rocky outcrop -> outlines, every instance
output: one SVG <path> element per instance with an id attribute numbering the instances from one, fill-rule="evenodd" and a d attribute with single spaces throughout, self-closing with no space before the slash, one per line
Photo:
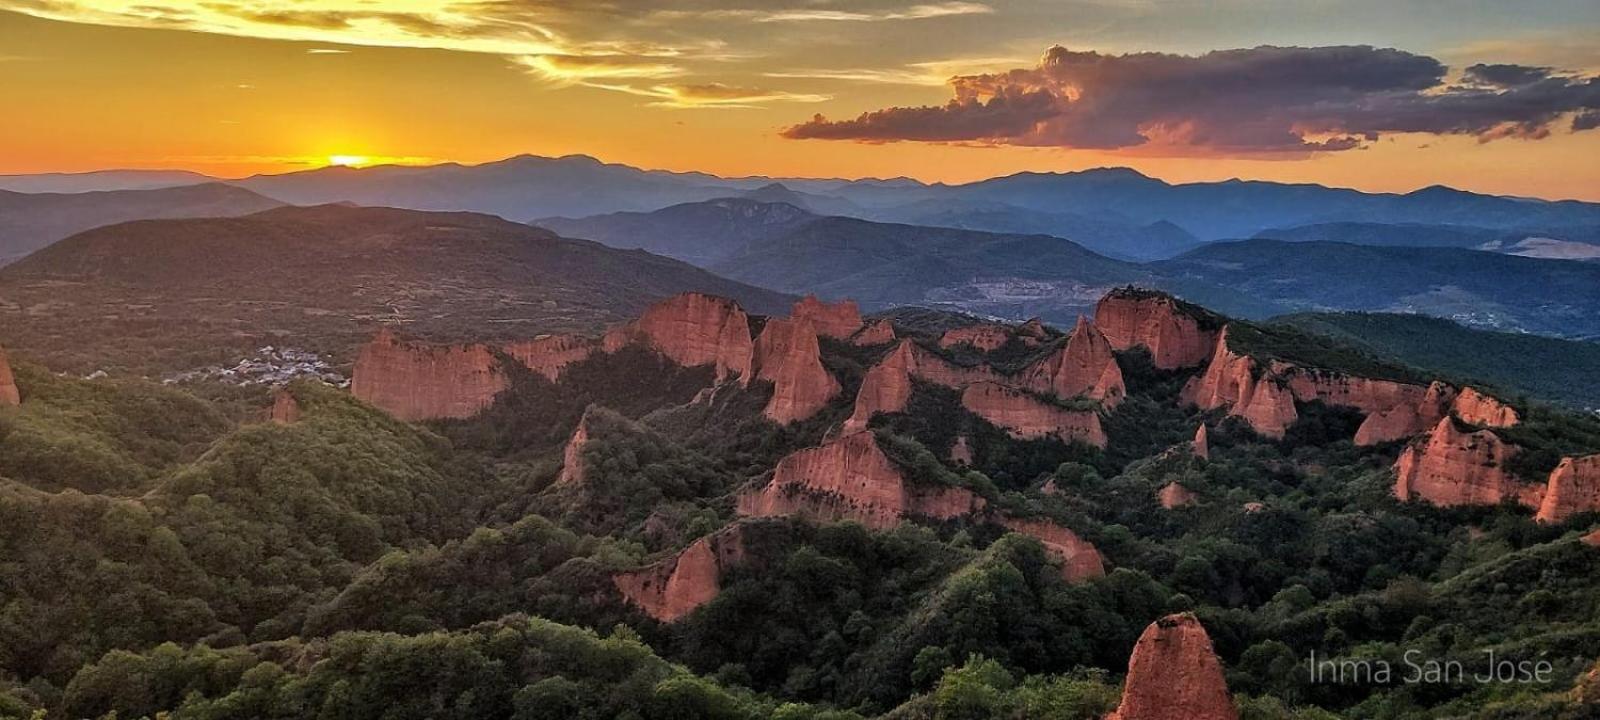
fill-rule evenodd
<path id="1" fill-rule="evenodd" d="M 1016 328 L 1016 333 L 1020 336 L 1041 341 L 1050 339 L 1050 332 L 1041 319 L 1034 316 Z"/>
<path id="2" fill-rule="evenodd" d="M 1420 498 L 1441 506 L 1472 505 L 1492 505 L 1510 499 L 1535 507 L 1539 504 L 1543 489 L 1518 483 L 1504 467 L 1517 449 L 1488 430 L 1468 432 L 1459 431 L 1453 418 L 1443 418 L 1426 438 L 1415 441 L 1403 451 L 1395 466 L 1396 474 L 1395 495 L 1403 501 Z"/>
<path id="3" fill-rule="evenodd" d="M 1420 399 L 1414 403 L 1404 403 L 1385 409 L 1370 411 L 1358 429 L 1354 439 L 1356 445 L 1367 446 L 1405 439 L 1430 431 L 1447 412 L 1457 393 L 1456 388 L 1435 380 L 1424 390 Z"/>
<path id="4" fill-rule="evenodd" d="M 362 348 L 355 362 L 351 387 L 354 396 L 404 421 L 472 417 L 491 404 L 496 396 L 509 386 L 493 352 L 485 345 L 430 346 L 402 341 L 387 327 Z"/>
<path id="5" fill-rule="evenodd" d="M 1429 387 L 1421 385 L 1353 376 L 1329 370 L 1303 368 L 1277 361 L 1269 363 L 1269 373 L 1287 384 L 1295 399 L 1304 402 L 1320 401 L 1330 405 L 1352 408 L 1369 415 L 1401 407 L 1418 407 L 1429 394 Z"/>
<path id="6" fill-rule="evenodd" d="M 1193 456 L 1202 460 L 1209 460 L 1209 443 L 1207 426 L 1202 423 L 1197 429 L 1190 448 Z"/>
<path id="7" fill-rule="evenodd" d="M 1039 345 L 1039 337 L 1019 334 L 1008 326 L 995 324 L 979 324 L 949 330 L 942 334 L 939 340 L 939 347 L 949 348 L 965 344 L 985 352 L 992 351 L 1004 346 L 1015 337 L 1030 345 Z"/>
<path id="8" fill-rule="evenodd" d="M 612 329 L 606 335 L 601 346 L 610 353 L 630 343 L 643 342 L 677 364 L 686 367 L 713 366 L 718 382 L 734 378 L 745 384 L 750 381 L 753 350 L 748 317 L 742 308 L 732 300 L 700 293 L 691 292 L 677 295 L 653 305 L 635 322 Z"/>
<path id="9" fill-rule="evenodd" d="M 986 366 L 970 367 L 957 366 L 918 346 L 910 340 L 904 340 L 865 374 L 855 402 L 854 411 L 845 424 L 845 431 L 850 432 L 866 428 L 872 416 L 878 413 L 898 412 L 904 409 L 911 396 L 913 378 L 960 390 L 974 382 L 999 381 L 1001 377 Z"/>
<path id="10" fill-rule="evenodd" d="M 1200 365 L 1212 354 L 1216 333 L 1203 327 L 1201 321 L 1185 309 L 1172 297 L 1152 291 L 1124 288 L 1113 291 L 1102 298 L 1096 308 L 1095 317 L 1096 323 L 1114 348 L 1121 351 L 1139 345 L 1148 349 L 1157 368 L 1174 369 Z"/>
<path id="11" fill-rule="evenodd" d="M 1272 376 L 1252 358 L 1234 353 L 1229 349 L 1227 339 L 1228 330 L 1225 326 L 1217 339 L 1212 358 L 1204 374 L 1191 379 L 1184 387 L 1180 396 L 1183 402 L 1207 410 L 1225 408 L 1230 415 L 1242 418 L 1258 433 L 1264 436 L 1282 439 L 1287 429 L 1299 418 L 1291 391 Z"/>
<path id="12" fill-rule="evenodd" d="M 847 300 L 831 304 L 823 302 L 813 295 L 807 295 L 792 306 L 791 315 L 792 320 L 809 320 L 819 335 L 841 340 L 850 338 L 862 328 L 862 320 L 857 302 Z"/>
<path id="13" fill-rule="evenodd" d="M 1595 530 L 1581 537 L 1580 541 L 1589 546 L 1600 548 L 1600 530 Z"/>
<path id="14" fill-rule="evenodd" d="M 885 344 L 893 342 L 897 339 L 892 322 L 887 319 L 879 319 L 862 328 L 850 338 L 850 342 L 857 346 L 872 346 Z"/>
<path id="15" fill-rule="evenodd" d="M 1161 488 L 1158 493 L 1158 501 L 1163 508 L 1168 510 L 1195 504 L 1198 499 L 1197 495 L 1179 483 L 1171 482 Z"/>
<path id="16" fill-rule="evenodd" d="M 1114 408 L 1126 395 L 1124 380 L 1111 346 L 1107 339 L 1093 323 L 1080 316 L 1077 324 L 1066 343 L 1055 352 L 1036 362 L 1023 371 L 1021 381 L 1023 386 L 1036 392 L 1053 394 L 1061 398 L 1085 397 L 1100 401 L 1106 408 Z"/>
<path id="17" fill-rule="evenodd" d="M 951 462 L 960 465 L 971 465 L 974 461 L 969 439 L 966 435 L 959 435 L 953 443 L 949 458 Z"/>
<path id="18" fill-rule="evenodd" d="M 641 569 L 613 574 L 613 583 L 626 600 L 657 621 L 674 622 L 714 599 L 719 591 L 722 576 L 730 569 L 744 562 L 746 556 L 741 525 L 736 524 L 697 540 L 677 555 Z"/>
<path id="19" fill-rule="evenodd" d="M 828 404 L 841 391 L 841 387 L 822 365 L 817 332 L 809 319 L 774 319 L 767 321 L 754 347 L 754 365 L 757 378 L 773 382 L 773 395 L 763 411 L 767 417 L 781 424 L 809 418 Z"/>
<path id="20" fill-rule="evenodd" d="M 1497 399 L 1482 393 L 1471 387 L 1465 387 L 1456 397 L 1450 410 L 1463 421 L 1480 427 L 1503 428 L 1514 426 L 1521 420 L 1515 409 Z"/>
<path id="21" fill-rule="evenodd" d="M 591 411 L 586 410 L 571 434 L 563 450 L 563 463 L 556 482 L 557 485 L 574 485 L 583 483 L 585 475 L 584 450 L 591 437 Z"/>
<path id="22" fill-rule="evenodd" d="M 280 424 L 291 424 L 298 421 L 301 416 L 301 407 L 294 395 L 282 386 L 274 390 L 273 397 L 273 403 L 269 416 L 271 421 Z"/>
<path id="23" fill-rule="evenodd" d="M 898 466 L 880 449 L 872 432 L 856 432 L 839 437 L 821 446 L 798 451 L 780 460 L 767 485 L 740 493 L 737 504 L 739 515 L 757 517 L 795 515 L 818 521 L 852 520 L 875 529 L 891 528 L 909 517 L 951 519 L 982 509 L 984 501 L 966 489 L 953 487 L 923 488 L 910 485 Z"/>
<path id="24" fill-rule="evenodd" d="M 1581 457 L 1565 457 L 1550 475 L 1535 517 L 1541 522 L 1559 523 L 1576 514 L 1600 510 L 1600 454 Z"/>
<path id="25" fill-rule="evenodd" d="M 591 338 L 567 334 L 540 336 L 530 340 L 509 343 L 502 347 L 503 351 L 529 369 L 542 375 L 552 382 L 557 382 L 567 366 L 588 359 L 600 346 Z"/>
<path id="26" fill-rule="evenodd" d="M 6 351 L 0 347 L 0 407 L 20 405 L 20 394 Z"/>
<path id="27" fill-rule="evenodd" d="M 1238 716 L 1229 694 L 1221 665 L 1208 634 L 1195 615 L 1185 613 L 1161 618 L 1146 628 L 1134 647 L 1120 705 L 1107 720 L 1237 720 Z"/>
<path id="28" fill-rule="evenodd" d="M 1105 575 L 1104 561 L 1096 547 L 1069 529 L 1046 520 L 1003 517 L 998 522 L 1008 530 L 1032 537 L 1040 541 L 1048 552 L 1060 561 L 1063 578 L 1069 582 L 1079 582 Z"/>
<path id="29" fill-rule="evenodd" d="M 1069 410 L 1050 404 L 1027 393 L 995 382 L 979 382 L 967 386 L 962 393 L 962 406 L 991 423 L 1006 430 L 1011 436 L 1021 439 L 1033 439 L 1053 437 L 1068 441 L 1076 440 L 1104 448 L 1107 442 L 1097 412 L 1086 410 Z"/>

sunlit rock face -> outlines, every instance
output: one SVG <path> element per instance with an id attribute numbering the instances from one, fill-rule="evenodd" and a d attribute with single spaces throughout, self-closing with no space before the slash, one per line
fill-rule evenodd
<path id="1" fill-rule="evenodd" d="M 1436 381 L 1428 386 L 1416 403 L 1402 403 L 1390 408 L 1370 412 L 1359 427 L 1354 440 L 1357 445 L 1368 446 L 1405 439 L 1430 431 L 1448 411 L 1457 394 L 1455 387 Z"/>
<path id="2" fill-rule="evenodd" d="M 1206 425 L 1200 424 L 1190 445 L 1191 452 L 1194 457 L 1203 460 L 1209 460 L 1210 455 L 1208 431 Z"/>
<path id="3" fill-rule="evenodd" d="M 1559 523 L 1576 514 L 1600 510 L 1600 454 L 1564 458 L 1550 476 L 1544 494 L 1538 507 L 1536 518 L 1541 522 Z"/>
<path id="4" fill-rule="evenodd" d="M 301 416 L 301 407 L 294 395 L 285 388 L 280 387 L 274 390 L 273 397 L 273 403 L 269 416 L 271 421 L 280 424 L 291 424 L 298 421 Z"/>
<path id="5" fill-rule="evenodd" d="M 1237 720 L 1238 716 L 1229 694 L 1221 664 L 1205 629 L 1194 615 L 1185 613 L 1161 618 L 1146 628 L 1134 647 L 1120 705 L 1107 720 Z"/>
<path id="6" fill-rule="evenodd" d="M 606 334 L 601 346 L 610 353 L 630 343 L 641 342 L 656 350 L 673 362 L 684 367 L 713 366 L 718 382 L 731 379 L 747 384 L 751 377 L 753 349 L 748 316 L 735 301 L 701 293 L 690 292 L 677 295 L 650 306 L 637 321 L 613 329 Z"/>
<path id="7" fill-rule="evenodd" d="M 939 338 L 939 347 L 950 348 L 962 345 L 968 345 L 980 350 L 987 352 L 999 349 L 1015 338 L 1029 345 L 1039 345 L 1039 337 L 1031 335 L 1024 335 L 1009 326 L 994 324 L 980 324 L 948 330 Z"/>
<path id="8" fill-rule="evenodd" d="M 862 329 L 863 323 L 857 303 L 852 300 L 846 300 L 836 303 L 827 303 L 820 300 L 813 295 L 807 295 L 791 307 L 791 319 L 798 321 L 810 321 L 819 335 L 841 340 L 849 339 Z"/>
<path id="9" fill-rule="evenodd" d="M 886 319 L 879 319 L 860 329 L 850 339 L 851 343 L 858 346 L 875 346 L 894 342 L 897 338 L 892 322 Z"/>
<path id="10" fill-rule="evenodd" d="M 9 362 L 9 358 L 4 348 L 0 346 L 0 407 L 7 406 L 16 406 L 20 404 L 20 392 L 15 380 L 13 372 Z"/>
<path id="11" fill-rule="evenodd" d="M 1441 506 L 1497 504 L 1508 498 L 1536 506 L 1543 489 L 1518 483 L 1504 467 L 1517 450 L 1490 431 L 1465 432 L 1457 428 L 1454 420 L 1446 418 L 1439 422 L 1428 436 L 1413 442 L 1401 455 L 1395 466 L 1396 474 L 1395 495 L 1402 500 L 1423 499 Z"/>
<path id="12" fill-rule="evenodd" d="M 1069 582 L 1078 582 L 1106 575 L 1103 558 L 1093 544 L 1081 538 L 1071 530 L 1047 520 L 1003 517 L 998 522 L 1008 530 L 1030 536 L 1040 541 L 1048 552 L 1061 562 L 1062 577 Z"/>
<path id="13" fill-rule="evenodd" d="M 911 517 L 949 519 L 981 510 L 985 501 L 966 489 L 950 487 L 924 488 L 911 486 L 898 466 L 885 455 L 871 432 L 855 432 L 833 440 L 821 446 L 798 451 L 782 458 L 767 485 L 741 493 L 737 503 L 739 515 L 758 517 L 795 515 L 818 521 L 852 520 L 872 528 L 890 528 Z"/>
<path id="14" fill-rule="evenodd" d="M 552 382 L 557 382 L 568 366 L 586 359 L 599 349 L 599 345 L 594 339 L 571 334 L 544 335 L 534 339 L 509 343 L 503 346 L 503 351 L 529 369 L 540 374 Z"/>
<path id="15" fill-rule="evenodd" d="M 1110 344 L 1104 334 L 1091 322 L 1081 316 L 1066 345 L 1022 371 L 1022 385 L 1036 392 L 1052 394 L 1060 398 L 1085 397 L 1099 401 L 1108 409 L 1117 406 L 1127 394 L 1124 379 Z"/>
<path id="16" fill-rule="evenodd" d="M 1226 409 L 1230 415 L 1242 418 L 1258 433 L 1266 437 L 1281 438 L 1298 417 L 1291 390 L 1269 374 L 1252 358 L 1234 353 L 1229 349 L 1225 327 L 1217 339 L 1212 358 L 1203 374 L 1190 380 L 1181 393 L 1181 401 L 1204 410 Z"/>
<path id="17" fill-rule="evenodd" d="M 1173 298 L 1159 293 L 1128 289 L 1113 290 L 1102 298 L 1096 308 L 1095 321 L 1113 347 L 1119 351 L 1138 346 L 1148 349 L 1157 368 L 1169 370 L 1200 365 L 1212 354 L 1216 333 L 1202 328 L 1198 320 L 1181 309 Z"/>
<path id="18" fill-rule="evenodd" d="M 774 319 L 768 320 L 755 344 L 754 361 L 756 377 L 773 383 L 774 392 L 763 413 L 780 425 L 809 418 L 828 404 L 841 390 L 841 386 L 823 366 L 817 333 L 809 319 Z"/>
<path id="19" fill-rule="evenodd" d="M 402 341 L 391 330 L 385 329 L 362 348 L 355 363 L 351 388 L 356 397 L 404 421 L 471 417 L 490 405 L 498 394 L 509 386 L 492 349 L 482 344 L 434 346 Z"/>
<path id="20" fill-rule="evenodd" d="M 1086 410 L 1067 410 L 1045 402 L 1022 391 L 994 382 L 979 382 L 967 386 L 962 393 L 962 406 L 1019 439 L 1033 439 L 1053 437 L 1069 441 L 1076 440 L 1099 447 L 1105 447 L 1107 441 L 1097 412 Z"/>
<path id="21" fill-rule="evenodd" d="M 591 437 L 591 416 L 592 408 L 586 410 L 575 427 L 563 449 L 563 464 L 557 480 L 557 485 L 573 485 L 582 483 L 586 475 L 584 456 L 584 450 Z"/>
<path id="22" fill-rule="evenodd" d="M 1198 496 L 1177 482 L 1171 482 L 1161 488 L 1158 494 L 1158 501 L 1163 508 L 1168 510 L 1195 504 L 1198 500 Z"/>
<path id="23" fill-rule="evenodd" d="M 1511 427 L 1519 423 L 1520 418 L 1516 410 L 1496 398 L 1486 395 L 1471 387 L 1466 387 L 1459 392 L 1451 406 L 1451 412 L 1464 421 L 1480 427 L 1502 428 Z"/>
<path id="24" fill-rule="evenodd" d="M 641 569 L 614 574 L 612 579 L 615 586 L 628 601 L 650 617 L 663 622 L 676 621 L 714 599 L 720 590 L 722 576 L 730 569 L 744 562 L 746 557 L 742 526 L 736 523 L 708 536 L 699 539 L 677 555 Z"/>
<path id="25" fill-rule="evenodd" d="M 865 373 L 853 411 L 845 426 L 846 431 L 865 429 L 873 414 L 903 411 L 910 398 L 913 386 L 912 377 L 958 390 L 976 382 L 1001 382 L 1004 378 L 985 366 L 971 367 L 957 366 L 907 340 L 903 340 L 897 347 Z"/>

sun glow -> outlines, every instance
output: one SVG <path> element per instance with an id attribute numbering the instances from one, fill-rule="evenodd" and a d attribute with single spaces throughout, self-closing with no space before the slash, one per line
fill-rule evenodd
<path id="1" fill-rule="evenodd" d="M 348 155 L 331 155 L 327 159 L 329 165 L 347 167 L 356 167 L 369 164 L 370 158 L 366 156 Z"/>

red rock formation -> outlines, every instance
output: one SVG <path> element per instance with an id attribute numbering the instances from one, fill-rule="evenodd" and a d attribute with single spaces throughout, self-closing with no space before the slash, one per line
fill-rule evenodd
<path id="1" fill-rule="evenodd" d="M 870 431 L 848 434 L 817 447 L 796 451 L 779 462 L 768 485 L 741 493 L 737 503 L 740 515 L 761 517 L 797 515 L 820 521 L 852 520 L 875 529 L 892 527 L 912 516 L 947 519 L 969 514 L 983 507 L 984 500 L 961 488 L 919 488 L 910 486 L 899 468 L 884 454 Z"/>
<path id="2" fill-rule="evenodd" d="M 650 617 L 663 622 L 673 622 L 714 599 L 719 591 L 721 578 L 727 571 L 743 562 L 745 558 L 741 526 L 737 524 L 697 540 L 676 556 L 638 570 L 613 574 L 613 583 L 626 599 Z"/>
<path id="3" fill-rule="evenodd" d="M 533 339 L 506 344 L 502 350 L 529 369 L 539 373 L 552 382 L 557 381 L 567 366 L 588 358 L 598 349 L 598 344 L 593 339 L 575 335 L 560 334 L 542 336 Z"/>
<path id="4" fill-rule="evenodd" d="M 1286 383 L 1296 399 L 1303 402 L 1320 401 L 1330 405 L 1353 408 L 1369 415 L 1404 406 L 1417 408 L 1429 394 L 1430 387 L 1405 383 L 1351 376 L 1338 372 L 1298 367 L 1275 361 L 1270 364 L 1269 373 Z"/>
<path id="5" fill-rule="evenodd" d="M 887 319 L 879 319 L 861 329 L 850 338 L 851 343 L 858 346 L 872 346 L 895 342 L 896 336 L 892 322 Z"/>
<path id="6" fill-rule="evenodd" d="M 1367 446 L 1400 440 L 1430 431 L 1446 413 L 1457 392 L 1454 387 L 1436 381 L 1430 384 L 1419 401 L 1413 405 L 1404 404 L 1368 414 L 1359 428 L 1354 440 L 1357 445 Z"/>
<path id="7" fill-rule="evenodd" d="M 487 407 L 508 384 L 493 353 L 487 346 L 477 344 L 461 346 L 432 346 L 402 342 L 386 327 L 360 351 L 353 370 L 352 393 L 358 398 L 404 421 L 471 417 Z"/>
<path id="8" fill-rule="evenodd" d="M 1203 460 L 1209 460 L 1209 444 L 1207 427 L 1202 423 L 1198 428 L 1191 443 L 1191 451 L 1194 456 Z"/>
<path id="9" fill-rule="evenodd" d="M 950 452 L 950 460 L 954 463 L 962 465 L 971 465 L 973 461 L 973 457 L 968 436 L 962 435 L 957 437 Z"/>
<path id="10" fill-rule="evenodd" d="M 15 381 L 14 375 L 4 348 L 0 348 L 0 407 L 11 406 L 16 406 L 20 404 L 20 393 Z"/>
<path id="11" fill-rule="evenodd" d="M 1033 341 L 1029 344 L 1038 345 L 1037 338 L 1016 335 L 1010 327 L 994 324 L 980 324 L 948 330 L 939 338 L 939 347 L 948 348 L 963 344 L 971 345 L 975 348 L 986 352 L 995 350 L 1003 346 L 1014 337 L 1024 337 L 1026 341 Z"/>
<path id="12" fill-rule="evenodd" d="M 972 367 L 957 366 L 921 348 L 909 340 L 904 340 L 866 373 L 856 399 L 853 414 L 845 423 L 845 431 L 851 432 L 865 428 L 873 415 L 880 412 L 897 412 L 903 410 L 911 395 L 912 377 L 959 390 L 974 382 L 999 381 L 1001 377 L 986 366 Z"/>
<path id="13" fill-rule="evenodd" d="M 1046 520 L 1002 517 L 998 522 L 1008 530 L 1030 536 L 1040 541 L 1048 552 L 1061 561 L 1063 578 L 1069 582 L 1077 582 L 1105 575 L 1103 558 L 1094 545 L 1080 538 L 1071 530 Z"/>
<path id="14" fill-rule="evenodd" d="M 1110 343 L 1094 324 L 1081 316 L 1066 344 L 1055 352 L 1029 366 L 1022 372 L 1022 385 L 1037 392 L 1053 394 L 1063 399 L 1081 396 L 1101 401 L 1106 408 L 1114 408 L 1126 395 L 1124 380 Z"/>
<path id="15" fill-rule="evenodd" d="M 1581 457 L 1565 457 L 1549 477 L 1536 517 L 1540 522 L 1559 523 L 1576 514 L 1600 510 L 1600 454 Z"/>
<path id="16" fill-rule="evenodd" d="M 1265 373 L 1251 357 L 1234 354 L 1228 347 L 1226 326 L 1217 339 L 1214 354 L 1204 374 L 1190 380 L 1181 393 L 1182 401 L 1205 410 L 1226 408 L 1230 415 L 1241 417 L 1260 435 L 1280 439 L 1298 417 L 1290 390 Z"/>
<path id="17" fill-rule="evenodd" d="M 274 402 L 270 412 L 270 421 L 281 424 L 291 424 L 298 421 L 301 416 L 301 408 L 296 398 L 286 388 L 281 387 L 274 389 L 273 398 Z"/>
<path id="18" fill-rule="evenodd" d="M 1592 547 L 1600 547 L 1600 530 L 1596 530 L 1581 537 L 1580 541 Z"/>
<path id="19" fill-rule="evenodd" d="M 813 295 L 807 295 L 792 306 L 791 315 L 792 320 L 810 320 L 819 335 L 843 340 L 849 338 L 862 328 L 862 319 L 857 305 L 852 299 L 830 304 L 821 301 Z"/>
<path id="20" fill-rule="evenodd" d="M 1467 433 L 1458 430 L 1450 417 L 1439 422 L 1427 437 L 1413 442 L 1401 455 L 1395 466 L 1397 475 L 1395 495 L 1403 501 L 1420 498 L 1441 506 L 1496 504 L 1509 498 L 1537 508 L 1544 490 L 1536 486 L 1526 486 L 1516 481 L 1503 467 L 1517 450 L 1488 430 Z"/>
<path id="21" fill-rule="evenodd" d="M 601 344 L 610 353 L 631 342 L 644 342 L 677 364 L 687 367 L 714 366 L 718 382 L 734 377 L 746 385 L 751 377 L 753 347 L 746 313 L 732 300 L 691 291 L 671 297 L 652 306 L 635 322 L 609 331 Z"/>
<path id="22" fill-rule="evenodd" d="M 781 424 L 809 418 L 828 404 L 842 390 L 839 384 L 822 365 L 817 333 L 808 319 L 789 320 L 773 318 L 767 322 L 754 347 L 755 377 L 773 382 L 775 392 L 763 412 L 767 417 Z"/>
<path id="23" fill-rule="evenodd" d="M 1174 508 L 1192 505 L 1197 502 L 1198 496 L 1177 482 L 1171 482 L 1161 488 L 1158 494 L 1158 499 L 1162 507 L 1169 510 Z"/>
<path id="24" fill-rule="evenodd" d="M 561 470 L 556 482 L 556 485 L 581 484 L 585 478 L 584 448 L 590 439 L 590 430 L 589 425 L 590 415 L 587 409 L 580 419 L 563 450 L 563 462 Z"/>
<path id="25" fill-rule="evenodd" d="M 1461 390 L 1451 407 L 1455 415 L 1467 423 L 1482 427 L 1504 428 L 1516 425 L 1520 419 L 1516 410 L 1497 399 L 1479 392 L 1475 388 L 1468 387 Z"/>
<path id="26" fill-rule="evenodd" d="M 1112 346 L 1118 350 L 1125 350 L 1135 346 L 1144 346 L 1150 351 L 1155 366 L 1162 369 L 1173 369 L 1200 365 L 1211 354 L 1215 340 L 1215 333 L 1202 329 L 1199 321 L 1181 308 L 1174 299 L 1163 294 L 1131 289 L 1113 290 L 1100 300 L 1095 313 L 1096 322 Z"/>
<path id="27" fill-rule="evenodd" d="M 1016 333 L 1021 336 L 1031 338 L 1042 341 L 1049 339 L 1050 335 L 1048 330 L 1040 318 L 1034 317 L 1025 322 L 1016 329 Z"/>
<path id="28" fill-rule="evenodd" d="M 1098 447 L 1105 447 L 1107 442 L 1097 412 L 1084 410 L 1069 410 L 1047 403 L 1024 392 L 993 382 L 979 382 L 967 386 L 962 394 L 962 404 L 968 410 L 999 427 L 1006 429 L 1011 436 L 1023 439 L 1035 439 L 1045 437 L 1057 437 L 1063 440 L 1079 440 Z"/>
<path id="29" fill-rule="evenodd" d="M 1222 668 L 1207 632 L 1194 615 L 1186 613 L 1165 617 L 1148 626 L 1133 649 L 1120 706 L 1107 720 L 1237 720 L 1237 714 L 1228 691 Z"/>

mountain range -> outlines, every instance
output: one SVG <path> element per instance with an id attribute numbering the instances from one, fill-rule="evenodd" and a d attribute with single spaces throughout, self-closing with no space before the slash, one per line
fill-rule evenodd
<path id="1" fill-rule="evenodd" d="M 257 194 L 245 189 L 214 182 L 160 188 L 75 192 L 24 193 L 0 190 L 0 265 L 4 265 L 56 241 L 85 230 L 129 220 L 194 217 L 227 217 L 248 214 L 281 206 L 281 202 Z"/>

